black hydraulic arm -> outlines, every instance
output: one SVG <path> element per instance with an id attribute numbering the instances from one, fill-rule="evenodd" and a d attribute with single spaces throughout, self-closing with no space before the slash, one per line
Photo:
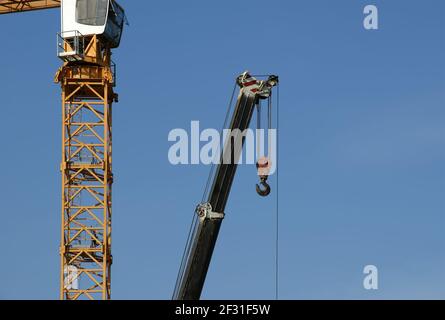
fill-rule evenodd
<path id="1" fill-rule="evenodd" d="M 245 131 L 249 126 L 253 112 L 258 101 L 269 97 L 273 86 L 277 84 L 278 80 L 277 76 L 270 76 L 266 81 L 259 81 L 245 72 L 237 78 L 237 82 L 240 87 L 240 91 L 230 124 L 230 137 L 226 141 L 220 157 L 220 161 L 216 168 L 207 202 L 199 205 L 196 210 L 198 217 L 190 242 L 185 263 L 179 274 L 178 281 L 173 298 L 179 300 L 196 300 L 200 298 L 203 287 L 224 214 L 225 209 L 245 139 Z"/>

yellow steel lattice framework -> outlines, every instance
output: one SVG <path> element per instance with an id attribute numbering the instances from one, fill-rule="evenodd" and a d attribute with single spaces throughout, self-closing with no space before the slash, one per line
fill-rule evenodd
<path id="1" fill-rule="evenodd" d="M 60 6 L 61 0 L 0 0 L 0 14 L 12 13 L 17 12 L 36 10 L 44 9 L 55 8 Z"/>
<path id="2" fill-rule="evenodd" d="M 61 83 L 62 91 L 62 116 L 63 120 L 62 151 L 62 232 L 60 252 L 61 256 L 61 285 L 60 298 L 69 300 L 76 299 L 110 299 L 111 266 L 112 262 L 111 249 L 112 185 L 113 181 L 112 168 L 112 103 L 117 97 L 113 91 L 114 80 L 109 58 L 109 49 L 101 64 L 66 63 L 57 73 L 57 81 Z M 95 37 L 90 42 L 91 49 L 100 44 Z"/>
<path id="3" fill-rule="evenodd" d="M 111 50 L 96 37 L 85 39 L 88 44 L 79 60 L 64 63 L 56 75 L 56 81 L 62 85 L 62 162 L 61 166 L 62 178 L 62 218 L 60 254 L 61 258 L 60 287 L 60 298 L 69 300 L 84 299 L 111 299 L 111 266 L 112 262 L 111 247 L 112 187 L 113 180 L 112 169 L 112 102 L 117 100 L 117 95 L 113 91 L 115 80 L 111 64 Z M 61 7 L 61 0 L 0 0 L 0 14 L 4 14 Z M 65 52 L 73 51 L 70 43 L 64 42 Z"/>

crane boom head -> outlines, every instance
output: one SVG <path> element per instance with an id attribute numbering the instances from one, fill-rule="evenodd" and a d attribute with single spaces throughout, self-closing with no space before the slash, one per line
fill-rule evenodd
<path id="1" fill-rule="evenodd" d="M 238 76 L 237 83 L 242 89 L 240 93 L 246 93 L 246 92 L 250 94 L 257 95 L 259 99 L 267 99 L 270 95 L 273 87 L 278 84 L 278 76 L 273 75 L 269 76 L 267 80 L 258 80 L 254 77 L 247 71 Z"/>

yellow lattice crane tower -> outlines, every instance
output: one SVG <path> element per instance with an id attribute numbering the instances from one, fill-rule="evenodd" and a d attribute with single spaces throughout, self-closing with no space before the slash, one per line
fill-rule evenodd
<path id="1" fill-rule="evenodd" d="M 51 8 L 61 7 L 62 29 L 58 36 L 58 55 L 63 61 L 63 65 L 56 74 L 55 81 L 60 83 L 62 91 L 62 206 L 60 254 L 61 260 L 60 285 L 60 299 L 109 299 L 111 295 L 111 266 L 112 262 L 111 247 L 112 190 L 113 177 L 112 170 L 112 103 L 117 101 L 117 95 L 114 91 L 115 83 L 115 66 L 111 59 L 111 50 L 119 45 L 125 19 L 124 9 L 114 0 L 0 0 L 0 14 Z"/>

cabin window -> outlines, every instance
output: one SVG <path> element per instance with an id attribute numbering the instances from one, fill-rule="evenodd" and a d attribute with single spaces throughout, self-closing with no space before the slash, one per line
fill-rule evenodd
<path id="1" fill-rule="evenodd" d="M 110 0 L 77 0 L 76 5 L 76 22 L 79 23 L 94 26 L 100 26 L 105 25 L 106 20 L 107 16 L 108 2 Z"/>

